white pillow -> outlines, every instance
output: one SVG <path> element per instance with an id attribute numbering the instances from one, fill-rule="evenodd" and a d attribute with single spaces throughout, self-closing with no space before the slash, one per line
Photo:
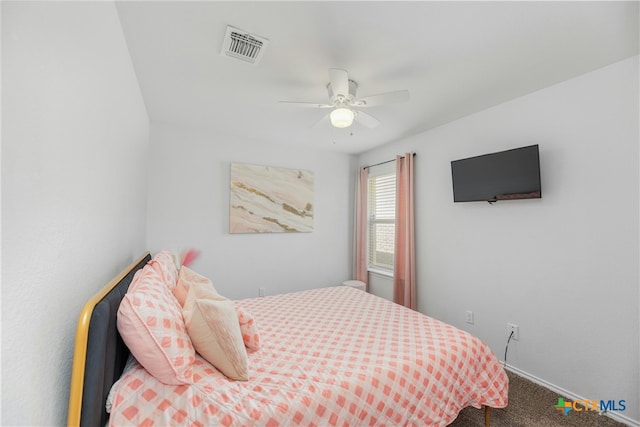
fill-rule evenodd
<path id="1" fill-rule="evenodd" d="M 248 358 L 241 331 L 237 314 L 233 302 L 222 297 L 213 295 L 210 289 L 205 285 L 194 283 L 189 286 L 187 297 L 183 311 L 184 319 L 188 334 L 195 349 L 198 353 L 227 377 L 236 380 L 248 380 Z"/>

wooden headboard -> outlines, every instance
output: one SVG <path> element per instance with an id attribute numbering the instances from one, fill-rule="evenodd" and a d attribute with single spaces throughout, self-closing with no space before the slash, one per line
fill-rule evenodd
<path id="1" fill-rule="evenodd" d="M 123 371 L 130 352 L 117 331 L 117 313 L 120 303 L 137 271 L 146 265 L 151 258 L 150 253 L 146 253 L 130 265 L 85 304 L 78 321 L 74 352 L 67 423 L 70 426 L 101 426 L 107 424 L 108 418 L 105 405 L 111 387 Z"/>

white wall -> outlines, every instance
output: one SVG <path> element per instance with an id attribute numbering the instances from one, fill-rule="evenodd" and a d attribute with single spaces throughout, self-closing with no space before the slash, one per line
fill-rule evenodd
<path id="1" fill-rule="evenodd" d="M 380 297 L 393 301 L 393 277 L 385 274 L 385 275 L 370 271 L 368 274 L 368 292 Z"/>
<path id="2" fill-rule="evenodd" d="M 432 130 L 360 155 L 359 164 L 372 164 L 411 150 L 416 151 L 416 199 L 417 267 L 419 310 L 476 334 L 503 359 L 507 337 L 506 324 L 510 321 L 520 326 L 520 340 L 509 345 L 508 363 L 522 372 L 575 395 L 593 399 L 626 399 L 627 411 L 618 414 L 640 422 L 639 361 L 639 159 L 638 57 L 634 57 Z M 452 203 L 450 160 L 539 143 L 540 147 L 543 199 L 500 202 L 493 205 L 484 202 Z M 475 325 L 465 325 L 465 310 L 475 311 Z"/>
<path id="3" fill-rule="evenodd" d="M 234 299 L 258 296 L 258 287 L 264 287 L 267 295 L 312 288 L 337 285 L 351 277 L 352 220 L 350 216 L 354 184 L 349 172 L 352 168 L 353 156 L 325 151 L 309 151 L 303 143 L 273 146 L 239 137 L 230 137 L 211 132 L 182 129 L 153 124 L 151 132 L 150 181 L 148 209 L 148 247 L 153 251 L 166 248 L 178 251 L 188 248 L 197 248 L 202 253 L 191 268 L 210 278 L 220 293 Z M 231 162 L 305 169 L 315 172 L 314 230 L 310 233 L 229 234 L 229 174 Z"/>
<path id="4" fill-rule="evenodd" d="M 114 5 L 110 3 L 82 2 L 2 2 L 2 342 L 2 425 L 64 425 L 66 421 L 70 377 L 76 322 L 85 301 L 145 250 L 146 195 L 148 136 L 148 119 Z"/>

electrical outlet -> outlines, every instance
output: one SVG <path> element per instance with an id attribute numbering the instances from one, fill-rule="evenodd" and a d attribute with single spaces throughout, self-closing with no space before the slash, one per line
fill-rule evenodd
<path id="1" fill-rule="evenodd" d="M 473 311 L 469 310 L 467 310 L 466 313 L 466 323 L 469 324 L 474 324 L 474 315 Z"/>
<path id="2" fill-rule="evenodd" d="M 258 296 L 260 297 L 264 297 L 265 295 L 265 288 L 261 287 L 259 288 L 258 289 Z"/>
<path id="3" fill-rule="evenodd" d="M 515 324 L 509 323 L 507 324 L 508 328 L 508 332 L 510 336 L 512 332 L 513 334 L 512 339 L 517 340 L 519 340 L 519 326 Z"/>

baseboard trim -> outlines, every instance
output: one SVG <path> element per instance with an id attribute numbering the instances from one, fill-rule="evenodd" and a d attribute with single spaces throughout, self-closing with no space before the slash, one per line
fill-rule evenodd
<path id="1" fill-rule="evenodd" d="M 506 364 L 505 369 L 552 391 L 562 396 L 572 400 L 582 400 L 587 399 L 583 396 L 580 396 L 572 392 L 540 378 L 513 366 Z M 640 421 L 633 420 L 618 412 L 605 412 L 603 415 L 632 427 L 640 427 Z"/>

